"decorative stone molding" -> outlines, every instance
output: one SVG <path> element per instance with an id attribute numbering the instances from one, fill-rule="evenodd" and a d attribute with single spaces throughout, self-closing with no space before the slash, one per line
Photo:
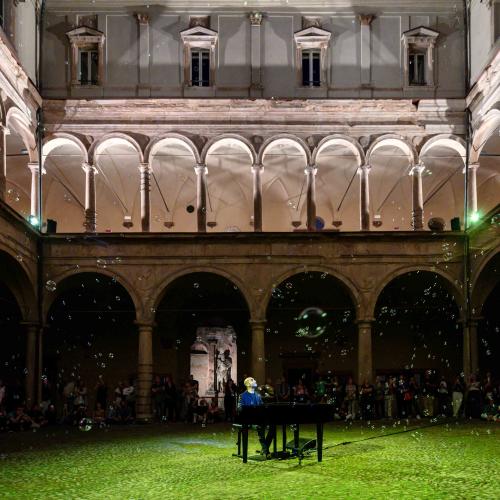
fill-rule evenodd
<path id="1" fill-rule="evenodd" d="M 209 29 L 210 27 L 210 16 L 190 16 L 189 21 L 189 28 L 200 27 L 201 27 Z"/>
<path id="2" fill-rule="evenodd" d="M 409 76 L 409 55 L 412 50 L 418 50 L 423 52 L 425 56 L 425 87 L 430 88 L 434 88 L 436 84 L 434 76 L 435 71 L 434 50 L 436 41 L 440 33 L 429 28 L 421 26 L 405 32 L 402 35 L 404 56 L 403 61 L 404 83 L 405 88 L 408 89 L 414 87 L 410 85 Z"/>
<path id="3" fill-rule="evenodd" d="M 303 16 L 302 19 L 302 30 L 312 27 L 318 28 L 322 29 L 322 21 L 321 17 Z"/>
<path id="4" fill-rule="evenodd" d="M 358 19 L 361 25 L 366 26 L 370 26 L 372 22 L 375 18 L 377 16 L 370 14 L 359 14 L 358 17 Z"/>
<path id="5" fill-rule="evenodd" d="M 81 26 L 66 33 L 71 46 L 71 86 L 80 86 L 78 75 L 79 51 L 83 49 L 96 50 L 98 51 L 98 72 L 97 85 L 102 85 L 104 78 L 104 47 L 105 37 L 104 33 L 95 29 L 84 26 Z"/>
<path id="6" fill-rule="evenodd" d="M 296 75 L 298 86 L 302 86 L 302 52 L 305 50 L 315 49 L 320 51 L 321 83 L 321 87 L 325 87 L 327 82 L 326 73 L 326 53 L 331 37 L 331 33 L 318 27 L 312 26 L 295 33 L 294 37 L 296 48 Z"/>
<path id="7" fill-rule="evenodd" d="M 203 26 L 195 26 L 180 33 L 184 51 L 184 86 L 192 86 L 191 79 L 191 51 L 194 49 L 208 49 L 210 54 L 210 79 L 209 86 L 212 87 L 215 83 L 215 50 L 218 40 L 218 33 L 215 31 Z"/>
<path id="8" fill-rule="evenodd" d="M 263 18 L 263 12 L 254 11 L 249 13 L 249 19 L 252 26 L 260 26 L 262 22 Z"/>
<path id="9" fill-rule="evenodd" d="M 135 15 L 139 24 L 147 25 L 148 24 L 150 19 L 149 14 L 141 13 L 136 13 Z"/>

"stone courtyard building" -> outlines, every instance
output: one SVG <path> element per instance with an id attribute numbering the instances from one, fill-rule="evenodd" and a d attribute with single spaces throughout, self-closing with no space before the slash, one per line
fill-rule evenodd
<path id="1" fill-rule="evenodd" d="M 404 367 L 418 370 L 441 369 L 468 374 L 491 368 L 491 358 L 483 354 L 497 341 L 486 334 L 489 312 L 482 309 L 498 295 L 500 268 L 500 100 L 500 2 L 473 0 L 468 2 L 388 0 L 365 1 L 159 0 L 153 4 L 130 0 L 51 0 L 31 2 L 3 1 L 1 5 L 0 54 L 0 276 L 2 300 L 15 305 L 15 320 L 1 320 L 11 334 L 25 343 L 24 367 L 28 400 L 39 399 L 41 379 L 54 363 L 73 373 L 76 365 L 93 377 L 96 367 L 68 352 L 62 358 L 50 336 L 65 328 L 55 318 L 65 295 L 105 279 L 127 299 L 131 336 L 105 347 L 123 362 L 109 377 L 137 376 L 139 388 L 138 416 L 149 419 L 152 372 L 171 372 L 183 378 L 189 368 L 188 347 L 195 340 L 172 322 L 174 311 L 188 311 L 187 302 L 199 300 L 198 285 L 205 285 L 218 314 L 237 303 L 238 369 L 263 381 L 289 370 L 326 370 L 353 374 L 358 382 Z M 432 305 L 432 297 L 452 305 L 449 320 L 458 334 L 449 347 L 432 339 L 433 351 L 411 364 L 402 360 L 417 338 L 393 325 L 384 332 L 384 294 L 405 290 L 414 277 L 423 287 L 414 293 Z M 287 332 L 276 299 L 285 290 L 322 290 L 323 309 L 347 318 L 338 328 L 347 341 L 330 351 Z"/>

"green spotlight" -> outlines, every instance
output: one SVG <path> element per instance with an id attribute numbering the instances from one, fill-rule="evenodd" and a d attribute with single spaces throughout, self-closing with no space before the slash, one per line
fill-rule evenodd
<path id="1" fill-rule="evenodd" d="M 474 223 L 478 222 L 480 220 L 480 216 L 479 212 L 475 211 L 471 213 L 470 218 L 471 222 Z"/>
<path id="2" fill-rule="evenodd" d="M 37 216 L 35 215 L 30 215 L 28 218 L 29 223 L 33 226 L 36 227 L 40 226 L 39 225 L 39 220 Z"/>

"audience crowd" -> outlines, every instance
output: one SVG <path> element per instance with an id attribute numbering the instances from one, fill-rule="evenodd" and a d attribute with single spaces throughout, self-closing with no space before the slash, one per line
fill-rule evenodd
<path id="1" fill-rule="evenodd" d="M 426 371 L 422 376 L 405 374 L 377 376 L 374 383 L 364 382 L 357 386 L 351 377 L 344 378 L 333 375 L 325 375 L 317 371 L 311 380 L 301 379 L 295 384 L 289 384 L 285 378 L 280 378 L 274 383 L 269 379 L 258 390 L 265 402 L 307 402 L 328 403 L 333 405 L 336 419 L 361 419 L 432 418 L 437 416 L 477 418 L 500 422 L 500 383 L 487 373 L 483 380 L 473 375 L 467 382 L 459 375 L 452 381 Z M 58 424 L 81 426 L 90 421 L 92 425 L 102 426 L 134 423 L 136 416 L 136 381 L 120 382 L 113 388 L 108 386 L 103 376 L 99 376 L 96 384 L 88 388 L 83 380 L 70 380 L 58 387 L 52 387 L 47 378 L 42 379 L 41 403 L 26 408 L 24 390 L 21 380 L 7 385 L 0 379 L 0 431 L 20 431 Z M 170 422 L 199 423 L 204 426 L 208 423 L 225 421 L 233 422 L 237 409 L 238 395 L 245 390 L 243 383 L 245 374 L 238 385 L 231 380 L 225 382 L 223 392 L 211 398 L 202 397 L 198 394 L 199 384 L 193 377 L 176 385 L 170 375 L 162 376 L 156 375 L 152 381 L 151 398 L 154 420 L 166 423 Z"/>

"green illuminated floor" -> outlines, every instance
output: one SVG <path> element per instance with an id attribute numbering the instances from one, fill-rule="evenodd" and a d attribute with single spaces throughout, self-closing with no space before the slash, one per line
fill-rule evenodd
<path id="1" fill-rule="evenodd" d="M 205 428 L 181 425 L 120 428 L 82 432 L 77 429 L 53 429 L 17 434 L 0 434 L 0 498 L 23 499 L 164 499 L 168 498 L 223 499 L 253 498 L 368 499 L 496 499 L 500 498 L 500 425 L 480 422 L 454 423 L 427 428 L 428 422 L 414 423 L 422 428 L 391 436 L 384 435 L 403 429 L 404 422 L 398 424 L 376 422 L 374 430 L 356 422 L 351 429 L 340 423 L 327 425 L 325 431 L 324 463 L 318 464 L 313 456 L 299 466 L 297 460 L 242 463 L 232 455 L 236 438 L 229 426 L 213 425 Z M 341 442 L 365 439 L 373 436 L 385 436 L 340 446 L 330 447 Z M 258 448 L 255 434 L 249 450 Z M 312 429 L 304 428 L 303 435 L 313 435 Z"/>

